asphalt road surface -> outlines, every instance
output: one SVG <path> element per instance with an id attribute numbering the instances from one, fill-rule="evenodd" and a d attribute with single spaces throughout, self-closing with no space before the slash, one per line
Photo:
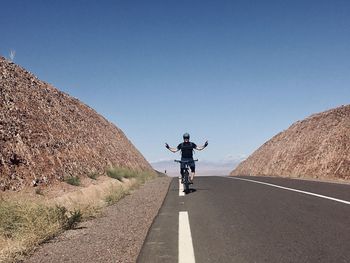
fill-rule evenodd
<path id="1" fill-rule="evenodd" d="M 150 230 L 138 258 L 138 263 L 195 262 L 250 262 L 279 262 L 324 262 L 331 263 L 350 262 L 350 185 L 290 179 L 259 177 L 197 177 L 192 192 L 184 196 L 179 196 L 179 183 L 177 178 L 173 179 L 163 205 Z"/>

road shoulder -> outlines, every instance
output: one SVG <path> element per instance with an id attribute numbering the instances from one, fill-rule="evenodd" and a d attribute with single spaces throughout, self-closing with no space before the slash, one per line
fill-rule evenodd
<path id="1" fill-rule="evenodd" d="M 159 177 L 147 183 L 132 194 L 119 201 L 118 203 L 105 209 L 103 217 L 81 223 L 76 229 L 67 231 L 61 235 L 44 244 L 29 258 L 24 262 L 131 262 L 135 262 L 147 234 L 148 230 L 159 210 L 168 191 L 171 178 L 167 177 Z"/>

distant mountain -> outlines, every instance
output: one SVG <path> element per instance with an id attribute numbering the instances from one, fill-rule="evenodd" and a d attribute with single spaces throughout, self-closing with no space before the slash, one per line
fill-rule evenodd
<path id="1" fill-rule="evenodd" d="M 241 162 L 243 158 L 239 158 L 235 159 L 225 160 L 214 162 L 216 161 L 200 160 L 196 163 L 196 174 L 200 176 L 219 175 L 227 175 Z M 152 167 L 156 170 L 163 172 L 166 170 L 168 175 L 173 176 L 178 176 L 180 171 L 180 165 L 174 162 L 174 158 L 170 160 L 164 160 L 155 162 L 151 162 Z"/>
<path id="2" fill-rule="evenodd" d="M 34 179 L 38 180 L 47 184 L 63 180 L 64 176 L 85 176 L 90 173 L 104 173 L 107 166 L 120 166 L 143 170 L 152 170 L 151 166 L 127 138 L 121 130 L 97 113 L 92 109 L 78 100 L 58 90 L 52 86 L 40 80 L 24 69 L 0 56 L 0 189 L 5 190 L 9 189 L 17 190 L 28 184 Z"/>
<path id="3" fill-rule="evenodd" d="M 263 145 L 236 168 L 230 175 L 264 175 L 279 176 L 302 177 L 340 179 L 350 180 L 350 105 L 343 106 L 310 116 L 304 120 L 294 123 L 291 127 L 275 136 Z"/>

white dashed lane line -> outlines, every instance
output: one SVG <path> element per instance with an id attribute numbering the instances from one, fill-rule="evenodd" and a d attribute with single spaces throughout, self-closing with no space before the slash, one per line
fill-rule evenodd
<path id="1" fill-rule="evenodd" d="M 185 195 L 184 192 L 183 184 L 181 182 L 181 177 L 179 180 L 179 196 L 184 196 Z"/>
<path id="2" fill-rule="evenodd" d="M 178 262 L 181 263 L 195 263 L 195 259 L 192 240 L 191 232 L 190 227 L 188 213 L 187 211 L 180 211 L 179 214 L 179 238 L 178 242 L 179 246 Z"/>

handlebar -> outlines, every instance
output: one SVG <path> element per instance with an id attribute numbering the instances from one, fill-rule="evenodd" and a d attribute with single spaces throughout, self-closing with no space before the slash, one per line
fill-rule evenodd
<path id="1" fill-rule="evenodd" d="M 198 159 L 194 159 L 196 160 L 184 161 L 178 160 L 174 160 L 175 162 L 182 163 L 184 164 L 198 161 Z"/>

